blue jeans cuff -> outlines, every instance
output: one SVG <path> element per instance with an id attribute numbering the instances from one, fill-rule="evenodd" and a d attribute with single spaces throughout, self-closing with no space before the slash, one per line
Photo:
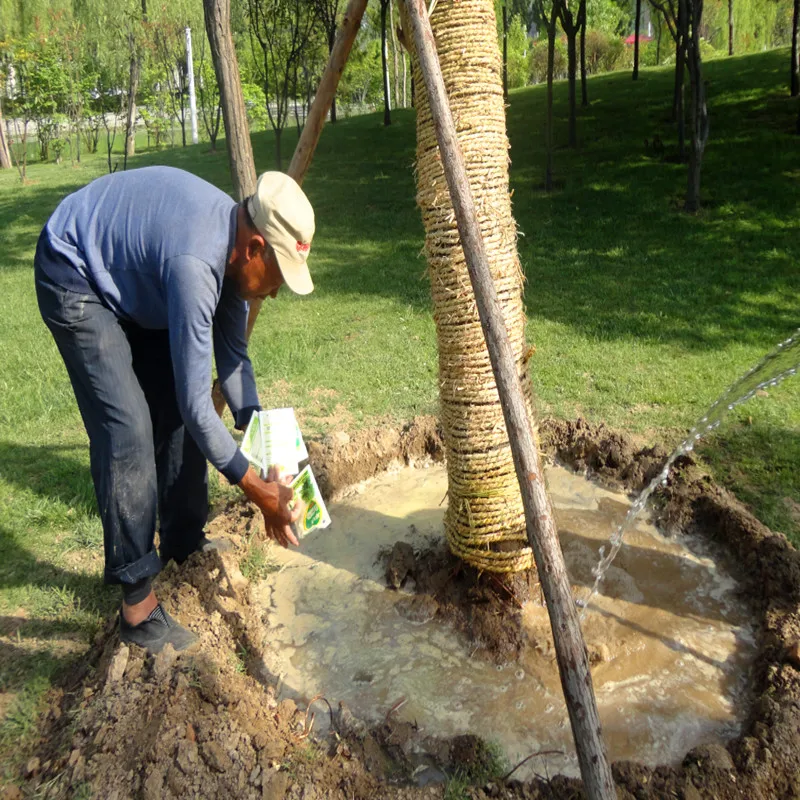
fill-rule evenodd
<path id="1" fill-rule="evenodd" d="M 137 561 L 121 566 L 112 568 L 106 567 L 104 574 L 105 584 L 134 584 L 147 577 L 155 576 L 161 571 L 162 565 L 161 561 L 155 549 Z"/>

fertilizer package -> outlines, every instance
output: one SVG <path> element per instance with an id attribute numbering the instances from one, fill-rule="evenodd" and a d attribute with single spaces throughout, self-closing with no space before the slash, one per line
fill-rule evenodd
<path id="1" fill-rule="evenodd" d="M 262 479 L 266 478 L 271 467 L 276 467 L 280 475 L 292 475 L 296 476 L 290 485 L 295 494 L 293 503 L 302 503 L 303 511 L 300 519 L 292 527 L 298 539 L 314 529 L 328 527 L 331 521 L 310 466 L 300 471 L 299 464 L 308 459 L 308 454 L 292 407 L 259 411 L 252 415 L 241 445 L 242 452 L 259 472 Z"/>
<path id="2" fill-rule="evenodd" d="M 298 540 L 311 531 L 320 528 L 326 528 L 330 525 L 331 520 L 310 466 L 306 466 L 294 480 L 291 484 L 294 494 L 294 503 L 301 503 L 302 511 L 300 518 L 291 526 Z"/>

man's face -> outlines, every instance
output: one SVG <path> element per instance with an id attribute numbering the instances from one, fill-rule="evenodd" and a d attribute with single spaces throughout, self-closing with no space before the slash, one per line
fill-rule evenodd
<path id="1" fill-rule="evenodd" d="M 238 292 L 242 299 L 249 301 L 276 297 L 278 291 L 284 282 L 274 251 L 266 242 L 264 247 L 249 252 L 250 258 L 244 261 L 239 274 L 238 283 Z"/>

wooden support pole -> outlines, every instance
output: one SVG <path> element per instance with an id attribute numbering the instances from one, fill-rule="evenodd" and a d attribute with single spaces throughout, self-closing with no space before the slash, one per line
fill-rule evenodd
<path id="1" fill-rule="evenodd" d="M 333 49 L 319 85 L 307 119 L 287 172 L 301 186 L 311 162 L 340 80 L 361 22 L 368 0 L 350 0 L 338 29 Z M 246 334 L 248 341 L 263 302 L 258 300 L 251 302 Z"/>
<path id="2" fill-rule="evenodd" d="M 333 49 L 317 90 L 313 103 L 287 172 L 301 186 L 311 162 L 340 80 L 361 22 L 368 0 L 350 0 L 338 30 Z M 257 300 L 250 303 L 246 335 L 249 340 L 263 301 Z"/>
<path id="3" fill-rule="evenodd" d="M 327 116 L 331 107 L 337 88 L 362 20 L 367 4 L 367 0 L 350 0 L 338 28 L 335 42 L 329 60 L 318 87 L 308 116 L 288 169 L 288 174 L 301 185 L 309 168 Z M 261 300 L 251 301 L 245 337 L 249 340 L 262 304 Z M 217 413 L 221 415 L 225 407 L 225 400 L 216 380 L 211 392 Z M 208 6 L 216 0 L 203 0 Z M 253 188 L 249 193 L 253 193 L 255 186 L 255 178 L 253 178 Z"/>
<path id="4" fill-rule="evenodd" d="M 616 794 L 602 735 L 585 646 L 557 534 L 554 518 L 544 483 L 541 464 L 505 324 L 492 278 L 460 148 L 424 0 L 405 0 L 422 75 L 428 95 L 442 162 L 455 213 L 459 233 L 499 393 L 525 510 L 527 536 L 533 551 L 551 622 L 560 674 L 585 788 L 590 800 L 611 800 Z"/>
<path id="5" fill-rule="evenodd" d="M 319 84 L 308 116 L 288 169 L 288 174 L 302 185 L 303 181 L 312 159 L 341 77 L 358 31 L 367 5 L 367 0 L 350 0 L 343 17 L 338 26 L 335 42 L 327 65 Z"/>

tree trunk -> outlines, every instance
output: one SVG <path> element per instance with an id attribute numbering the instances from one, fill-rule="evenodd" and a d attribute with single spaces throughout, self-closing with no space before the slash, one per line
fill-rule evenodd
<path id="1" fill-rule="evenodd" d="M 206 30 L 210 44 L 220 95 L 230 168 L 235 194 L 240 201 L 254 193 L 256 184 L 256 172 L 239 74 L 238 64 L 230 27 L 230 0 L 203 0 Z"/>
<path id="2" fill-rule="evenodd" d="M 194 73 L 191 32 L 190 26 L 186 26 L 185 30 L 186 52 L 186 65 L 188 84 L 189 103 L 190 115 L 191 139 L 193 144 L 198 144 L 199 141 L 197 119 L 197 112 Z"/>
<path id="3" fill-rule="evenodd" d="M 582 99 L 581 103 L 584 108 L 589 106 L 586 67 L 586 54 L 585 49 L 586 27 L 586 0 L 581 0 L 581 8 L 579 12 L 580 22 L 580 63 Z"/>
<path id="4" fill-rule="evenodd" d="M 329 61 L 333 52 L 336 38 L 336 25 L 335 22 L 328 34 Z M 337 119 L 336 96 L 335 92 L 331 100 L 330 109 L 330 119 L 331 123 L 336 124 Z"/>
<path id="5" fill-rule="evenodd" d="M 683 84 L 683 69 L 684 65 L 683 56 L 683 44 L 682 23 L 679 12 L 677 23 L 676 56 L 674 79 L 673 104 L 672 109 L 672 119 L 675 123 L 678 119 L 678 113 Z"/>
<path id="6" fill-rule="evenodd" d="M 5 132 L 5 124 L 2 111 L 2 105 L 0 102 L 0 169 L 8 169 L 12 168 L 12 163 Z"/>
<path id="7" fill-rule="evenodd" d="M 396 34 L 393 13 L 393 0 L 389 1 L 389 14 L 390 38 L 392 47 L 393 57 L 394 93 L 394 100 L 395 108 L 400 107 L 400 94 L 398 49 L 399 47 Z"/>
<path id="8" fill-rule="evenodd" d="M 632 80 L 638 80 L 639 74 L 640 40 L 641 7 L 641 0 L 636 0 L 635 13 L 634 46 L 634 62 Z"/>
<path id="9" fill-rule="evenodd" d="M 544 187 L 546 192 L 552 191 L 553 171 L 553 91 L 555 43 L 558 15 L 554 4 L 551 18 L 548 22 L 548 50 L 547 73 L 547 102 L 545 128 L 545 137 L 546 151 Z"/>
<path id="10" fill-rule="evenodd" d="M 389 78 L 387 51 L 387 37 L 386 33 L 387 13 L 388 7 L 390 0 L 381 0 L 381 51 L 383 82 L 384 106 L 384 126 L 389 126 L 391 123 L 391 114 Z"/>
<path id="11" fill-rule="evenodd" d="M 503 41 L 502 57 L 503 69 L 503 91 L 504 101 L 508 103 L 508 54 L 507 50 L 508 46 L 508 29 L 507 4 L 504 0 L 502 7 Z"/>
<path id="12" fill-rule="evenodd" d="M 131 35 L 130 40 L 131 52 L 126 125 L 125 140 L 125 146 L 123 162 L 123 170 L 127 169 L 127 159 L 135 154 L 135 127 L 137 110 L 136 105 L 136 96 L 138 89 L 141 64 L 141 59 L 135 49 L 135 44 Z"/>
<path id="13" fill-rule="evenodd" d="M 422 213 L 438 343 L 440 404 L 448 467 L 448 506 L 444 523 L 450 548 L 457 555 L 482 570 L 505 572 L 531 568 L 532 560 L 525 536 L 525 519 L 508 438 L 480 322 L 471 294 L 468 274 L 437 145 L 433 119 L 417 56 L 412 52 L 412 73 L 417 112 L 417 199 Z M 522 276 L 516 249 L 516 235 L 508 188 L 508 155 L 502 83 L 502 63 L 497 40 L 492 0 L 438 0 L 432 16 L 440 60 L 472 189 L 481 193 L 481 227 L 516 361 L 528 399 L 531 395 L 526 365 L 525 316 L 522 300 Z"/>
<path id="14" fill-rule="evenodd" d="M 798 51 L 798 29 L 800 25 L 800 0 L 794 0 L 793 9 L 791 52 L 791 77 L 790 82 L 791 96 L 796 96 L 800 95 L 800 54 Z"/>
<path id="15" fill-rule="evenodd" d="M 361 22 L 368 0 L 350 0 L 342 18 L 334 48 L 319 84 L 308 116 L 306 120 L 301 138 L 297 145 L 288 169 L 288 174 L 301 184 L 309 167 L 333 98 L 352 46 L 360 27 Z"/>
<path id="16" fill-rule="evenodd" d="M 690 20 L 691 28 L 686 38 L 687 56 L 690 85 L 691 106 L 690 110 L 691 132 L 691 143 L 689 157 L 688 182 L 685 209 L 690 212 L 697 212 L 700 207 L 700 181 L 702 161 L 708 136 L 708 116 L 702 72 L 700 48 L 700 28 L 703 0 L 679 0 L 685 7 L 686 18 Z"/>
<path id="17" fill-rule="evenodd" d="M 656 66 L 660 65 L 661 44 L 663 29 L 663 22 L 656 13 L 656 17 L 658 20 L 657 35 L 656 39 L 657 43 L 656 48 Z"/>
<path id="18" fill-rule="evenodd" d="M 569 106 L 569 116 L 568 139 L 570 147 L 577 147 L 576 104 L 576 86 L 577 54 L 576 49 L 577 25 L 569 32 L 567 32 L 568 48 L 568 84 Z"/>
<path id="19" fill-rule="evenodd" d="M 728 0 L 728 55 L 730 56 L 734 55 L 734 19 L 733 0 Z"/>
<path id="20" fill-rule="evenodd" d="M 407 106 L 407 78 L 408 74 L 407 61 L 405 52 L 404 50 L 401 54 L 403 66 L 402 89 L 402 104 L 405 109 Z"/>

